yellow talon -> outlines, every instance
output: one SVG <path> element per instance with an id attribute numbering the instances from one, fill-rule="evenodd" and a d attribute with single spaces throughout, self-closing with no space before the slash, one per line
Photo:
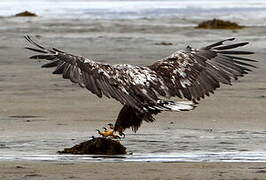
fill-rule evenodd
<path id="1" fill-rule="evenodd" d="M 101 135 L 101 136 L 106 138 L 107 137 L 112 137 L 116 139 L 119 138 L 120 140 L 120 136 L 116 135 L 115 135 L 113 130 L 105 130 L 101 132 L 100 130 L 96 129 L 99 135 Z"/>

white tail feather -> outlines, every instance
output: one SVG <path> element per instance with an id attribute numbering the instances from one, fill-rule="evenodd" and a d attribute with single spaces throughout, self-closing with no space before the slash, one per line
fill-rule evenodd
<path id="1" fill-rule="evenodd" d="M 185 101 L 173 102 L 170 101 L 166 104 L 164 104 L 164 107 L 169 108 L 173 111 L 186 111 L 193 110 L 196 106 L 193 102 L 189 101 Z"/>

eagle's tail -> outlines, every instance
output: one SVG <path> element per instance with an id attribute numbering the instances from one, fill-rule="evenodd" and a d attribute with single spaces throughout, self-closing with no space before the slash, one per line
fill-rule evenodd
<path id="1" fill-rule="evenodd" d="M 188 111 L 192 110 L 197 106 L 191 101 L 181 101 L 177 102 L 169 101 L 163 101 L 163 107 L 167 108 L 169 112 L 170 111 Z"/>

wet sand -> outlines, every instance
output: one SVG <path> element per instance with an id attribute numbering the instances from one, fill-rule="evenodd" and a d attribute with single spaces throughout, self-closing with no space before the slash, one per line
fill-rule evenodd
<path id="1" fill-rule="evenodd" d="M 79 163 L 57 162 L 31 162 L 0 162 L 1 172 L 0 178 L 5 180 L 14 179 L 41 179 L 48 180 L 59 179 L 57 180 L 66 179 L 80 179 L 84 180 L 89 179 L 101 180 L 110 179 L 114 179 L 121 180 L 126 179 L 130 180 L 145 179 L 150 179 L 154 180 L 161 179 L 165 180 L 176 179 L 219 179 L 265 179 L 266 168 L 265 164 L 257 163 L 198 163 L 193 162 L 191 163 L 181 163 L 183 162 L 175 163 Z"/>
<path id="2" fill-rule="evenodd" d="M 16 161 L 16 155 L 54 155 L 57 151 L 86 139 L 96 134 L 95 130 L 110 122 L 114 122 L 121 105 L 113 100 L 105 98 L 100 99 L 85 90 L 58 76 L 51 74 L 51 70 L 39 69 L 42 63 L 28 59 L 31 53 L 23 49 L 26 44 L 23 38 L 25 34 L 39 35 L 38 39 L 48 45 L 57 47 L 76 54 L 91 57 L 96 60 L 113 64 L 117 63 L 148 64 L 188 45 L 195 47 L 200 47 L 212 42 L 233 36 L 242 41 L 248 41 L 252 44 L 244 48 L 256 52 L 252 57 L 259 60 L 256 65 L 260 68 L 236 82 L 232 87 L 224 86 L 213 95 L 201 101 L 200 105 L 193 111 L 181 113 L 162 113 L 156 117 L 157 121 L 152 124 L 144 123 L 137 134 L 127 131 L 127 138 L 123 142 L 129 151 L 138 154 L 164 154 L 175 153 L 179 155 L 183 153 L 213 152 L 217 153 L 224 152 L 266 152 L 266 123 L 265 119 L 266 111 L 266 81 L 265 77 L 266 69 L 266 36 L 265 27 L 252 27 L 237 31 L 201 30 L 190 27 L 177 27 L 174 20 L 136 20 L 118 21 L 96 20 L 92 21 L 78 20 L 74 21 L 45 19 L 41 18 L 0 18 L 0 118 L 0 158 L 14 155 L 8 161 L 0 160 L 0 179 L 61 179 L 65 178 L 87 179 L 89 175 L 96 179 L 108 179 L 101 172 L 110 172 L 113 178 L 124 179 L 129 177 L 133 179 L 235 179 L 266 178 L 266 164 L 262 162 L 252 162 L 247 158 L 245 163 L 224 162 L 216 163 L 211 162 L 183 163 L 179 162 L 169 163 L 142 162 L 136 163 L 131 162 L 101 163 L 97 162 L 61 161 L 44 162 L 40 160 L 32 161 L 22 159 Z M 174 43 L 170 46 L 158 45 L 162 42 Z M 261 156 L 254 161 L 264 161 Z"/>

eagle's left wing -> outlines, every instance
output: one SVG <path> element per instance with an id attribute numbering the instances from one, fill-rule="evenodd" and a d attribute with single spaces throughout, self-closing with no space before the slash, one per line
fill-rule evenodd
<path id="1" fill-rule="evenodd" d="M 230 38 L 199 49 L 193 49 L 188 46 L 185 50 L 179 51 L 161 60 L 157 61 L 148 67 L 152 70 L 156 72 L 157 76 L 162 79 L 168 90 L 168 94 L 171 96 L 177 96 L 181 98 L 185 98 L 189 100 L 198 101 L 206 95 L 213 92 L 217 88 L 219 88 L 221 83 L 230 85 L 233 79 L 237 79 L 238 77 L 248 73 L 248 71 L 252 71 L 247 67 L 256 67 L 248 62 L 256 62 L 254 60 L 238 56 L 243 55 L 253 54 L 253 52 L 245 51 L 236 51 L 231 49 L 247 45 L 249 42 L 238 43 L 227 45 L 222 45 L 226 41 L 233 41 L 235 38 Z"/>

